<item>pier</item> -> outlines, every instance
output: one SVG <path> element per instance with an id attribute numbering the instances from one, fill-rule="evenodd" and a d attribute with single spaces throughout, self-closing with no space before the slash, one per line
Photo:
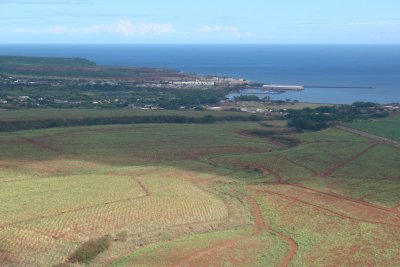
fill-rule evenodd
<path id="1" fill-rule="evenodd" d="M 271 91 L 302 91 L 304 90 L 304 86 L 300 86 L 286 85 L 263 85 L 262 89 L 265 89 Z"/>

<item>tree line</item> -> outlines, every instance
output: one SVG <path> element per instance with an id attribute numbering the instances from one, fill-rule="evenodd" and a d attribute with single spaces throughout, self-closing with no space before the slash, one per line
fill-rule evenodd
<path id="1" fill-rule="evenodd" d="M 374 118 L 383 118 L 389 115 L 379 104 L 368 102 L 356 102 L 351 105 L 324 106 L 313 109 L 307 108 L 300 110 L 288 110 L 288 115 L 286 116 L 288 120 L 288 127 L 296 128 L 299 131 L 307 130 L 318 131 L 327 128 L 331 125 L 340 122 L 351 122 L 357 120 L 362 120 Z"/>
<path id="2" fill-rule="evenodd" d="M 180 115 L 163 115 L 141 116 L 108 117 L 104 118 L 104 117 L 93 118 L 93 117 L 74 119 L 55 119 L 37 120 L 15 121 L 6 121 L 0 123 L 0 132 L 5 132 L 25 130 L 52 128 L 61 127 L 84 126 L 104 125 L 121 124 L 138 124 L 161 123 L 192 124 L 207 124 L 224 121 L 260 121 L 262 118 L 253 114 L 254 115 L 237 115 L 219 116 L 207 115 L 200 117 L 195 117 Z"/>

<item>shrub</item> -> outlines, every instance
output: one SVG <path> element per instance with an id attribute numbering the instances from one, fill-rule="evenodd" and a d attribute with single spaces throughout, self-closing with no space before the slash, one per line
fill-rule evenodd
<path id="1" fill-rule="evenodd" d="M 249 117 L 249 121 L 259 121 L 262 119 L 258 116 L 253 114 L 254 115 L 250 115 Z"/>
<path id="2" fill-rule="evenodd" d="M 127 237 L 128 237 L 127 231 L 123 231 L 123 232 L 118 233 L 115 238 L 114 240 L 117 241 L 121 242 L 125 242 L 127 241 Z"/>
<path id="3" fill-rule="evenodd" d="M 211 115 L 207 115 L 201 118 L 201 123 L 214 123 L 216 120 L 217 119 L 213 116 Z"/>
<path id="4" fill-rule="evenodd" d="M 96 256 L 105 251 L 109 248 L 112 239 L 110 235 L 107 235 L 97 239 L 90 240 L 84 243 L 79 247 L 77 249 L 71 256 L 69 259 L 69 262 L 74 263 L 79 262 L 77 263 L 86 264 L 93 260 Z"/>

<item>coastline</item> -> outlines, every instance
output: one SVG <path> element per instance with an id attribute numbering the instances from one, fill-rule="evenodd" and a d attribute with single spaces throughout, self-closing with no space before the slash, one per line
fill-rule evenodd
<path id="1" fill-rule="evenodd" d="M 358 100 L 381 103 L 400 102 L 400 75 L 400 45 L 381 46 L 377 45 L 257 45 L 254 46 L 242 45 L 231 46 L 227 45 L 124 45 L 120 46 L 110 45 L 21 45 L 16 47 L 12 45 L 1 45 L 0 54 L 35 56 L 42 56 L 83 57 L 105 66 L 151 66 L 155 68 L 173 69 L 188 73 L 196 73 L 200 75 L 207 75 L 226 76 L 236 78 L 245 78 L 257 83 L 320 85 L 329 85 L 333 87 L 341 87 L 345 85 L 349 87 L 373 87 L 377 89 L 330 89 L 308 88 L 299 94 L 295 92 L 274 96 L 275 100 L 294 99 L 304 102 L 316 102 L 338 104 L 342 103 L 349 104 Z M 231 59 L 227 63 L 226 58 Z"/>

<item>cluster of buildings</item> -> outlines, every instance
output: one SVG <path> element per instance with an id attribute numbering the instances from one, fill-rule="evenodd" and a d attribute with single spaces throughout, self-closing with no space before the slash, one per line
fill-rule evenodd
<path id="1" fill-rule="evenodd" d="M 179 80 L 157 81 L 146 81 L 139 83 L 131 84 L 137 87 L 165 88 L 178 89 L 198 89 L 221 88 L 228 88 L 233 87 L 250 85 L 251 83 L 250 81 L 243 79 L 239 79 L 223 77 L 192 77 L 188 78 L 183 78 Z"/>
<path id="2" fill-rule="evenodd" d="M 400 111 L 400 103 L 393 103 L 391 104 L 385 105 L 384 104 L 383 109 L 386 111 L 390 113 L 399 113 Z"/>
<path id="3" fill-rule="evenodd" d="M 76 101 L 70 100 L 58 99 L 39 97 L 32 97 L 23 95 L 21 96 L 7 96 L 6 98 L 0 99 L 0 105 L 4 105 L 4 107 L 8 106 L 9 107 L 37 107 L 56 106 L 60 105 L 73 106 L 78 106 L 85 103 L 83 102 L 85 101 Z"/>
<path id="4" fill-rule="evenodd" d="M 130 104 L 125 108 L 129 109 L 133 109 L 148 110 L 162 110 L 164 109 L 160 107 L 156 104 L 153 104 L 141 106 L 137 106 L 134 104 Z"/>
<path id="5" fill-rule="evenodd" d="M 181 77 L 178 79 L 162 80 L 158 81 L 150 80 L 114 80 L 102 79 L 98 80 L 88 79 L 81 79 L 43 78 L 37 77 L 34 79 L 23 77 L 16 77 L 0 75 L 0 85 L 13 85 L 36 86 L 41 85 L 54 87 L 67 86 L 115 86 L 122 85 L 140 88 L 140 87 L 159 88 L 171 88 L 182 89 L 186 88 L 203 89 L 218 87 L 228 87 L 245 86 L 251 84 L 250 81 L 243 79 L 238 79 L 226 77 L 211 77 L 193 76 Z"/>

